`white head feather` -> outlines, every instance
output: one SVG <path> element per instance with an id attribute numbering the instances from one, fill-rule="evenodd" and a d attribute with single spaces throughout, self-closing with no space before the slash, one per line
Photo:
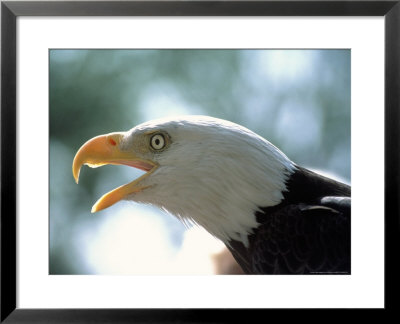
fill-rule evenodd
<path id="1" fill-rule="evenodd" d="M 280 203 L 286 188 L 285 183 L 288 177 L 294 170 L 295 166 L 282 152 L 262 137 L 239 125 L 219 119 L 202 116 L 185 116 L 180 118 L 156 120 L 139 125 L 127 132 L 124 141 L 127 148 L 141 134 L 151 131 L 160 131 L 169 135 L 170 145 L 160 152 L 154 154 L 151 158 L 159 163 L 158 169 L 143 181 L 142 185 L 151 185 L 151 187 L 127 197 L 132 200 L 157 206 L 185 221 L 189 220 L 204 227 L 207 231 L 227 244 L 233 239 L 248 245 L 247 237 L 258 225 L 255 214 L 259 207 L 273 206 Z"/>

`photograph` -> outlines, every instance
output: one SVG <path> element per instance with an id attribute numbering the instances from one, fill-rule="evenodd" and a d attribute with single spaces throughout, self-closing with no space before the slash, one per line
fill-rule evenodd
<path id="1" fill-rule="evenodd" d="M 275 1 L 271 0 L 251 1 L 23 1 L 9 0 L 1 2 L 1 278 L 0 323 L 200 323 L 223 323 L 267 316 L 270 312 L 373 309 L 380 318 L 397 307 L 395 262 L 399 245 L 399 113 L 400 1 Z"/>
<path id="2" fill-rule="evenodd" d="M 49 275 L 302 275 L 306 274 L 351 275 L 351 49 L 123 49 L 49 48 Z"/>

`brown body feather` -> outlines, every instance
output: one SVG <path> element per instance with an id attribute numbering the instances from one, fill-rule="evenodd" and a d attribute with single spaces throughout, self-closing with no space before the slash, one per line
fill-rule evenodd
<path id="1" fill-rule="evenodd" d="M 261 208 L 256 214 L 259 225 L 249 237 L 250 247 L 246 248 L 240 241 L 230 241 L 230 251 L 246 273 L 255 274 L 349 274 L 351 267 L 350 238 L 351 188 L 347 185 L 322 176 L 298 166 L 297 169 L 287 181 L 287 190 L 281 203 L 273 207 Z"/>

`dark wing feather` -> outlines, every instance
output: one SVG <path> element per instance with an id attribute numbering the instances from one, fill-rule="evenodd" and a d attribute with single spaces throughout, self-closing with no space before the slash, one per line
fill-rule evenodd
<path id="1" fill-rule="evenodd" d="M 283 194 L 284 198 L 281 203 L 275 206 L 262 208 L 256 212 L 257 221 L 260 225 L 248 236 L 249 246 L 245 247 L 243 243 L 233 240 L 229 242 L 228 247 L 237 261 L 246 273 L 257 274 L 285 274 L 350 273 L 350 241 L 351 187 L 347 185 L 322 176 L 304 168 L 298 166 L 296 170 L 287 181 L 287 189 Z"/>
<path id="2" fill-rule="evenodd" d="M 322 199 L 320 204 L 316 205 L 297 204 L 289 205 L 263 215 L 259 212 L 257 217 L 263 221 L 253 238 L 249 254 L 251 266 L 251 273 L 263 274 L 267 273 L 276 274 L 285 274 L 350 273 L 350 208 L 338 197 L 332 197 L 328 204 Z M 344 198 L 348 203 L 351 198 Z"/>

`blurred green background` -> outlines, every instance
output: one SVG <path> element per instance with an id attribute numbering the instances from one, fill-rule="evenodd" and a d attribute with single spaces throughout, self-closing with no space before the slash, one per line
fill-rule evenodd
<path id="1" fill-rule="evenodd" d="M 75 184 L 71 170 L 74 154 L 85 141 L 100 134 L 127 130 L 142 122 L 161 117 L 186 114 L 201 114 L 226 119 L 240 124 L 260 134 L 282 150 L 287 156 L 300 165 L 323 171 L 350 183 L 350 125 L 350 74 L 351 50 L 50 50 L 50 250 L 49 274 L 156 274 L 209 273 L 210 269 L 201 269 L 203 249 L 195 247 L 198 242 L 212 251 L 216 246 L 202 234 L 195 234 L 196 239 L 186 239 L 187 229 L 175 218 L 149 206 L 144 206 L 130 202 L 121 202 L 99 213 L 90 214 L 91 207 L 100 196 L 114 188 L 131 181 L 143 172 L 122 166 L 107 166 L 96 169 L 82 168 L 79 185 Z"/>

